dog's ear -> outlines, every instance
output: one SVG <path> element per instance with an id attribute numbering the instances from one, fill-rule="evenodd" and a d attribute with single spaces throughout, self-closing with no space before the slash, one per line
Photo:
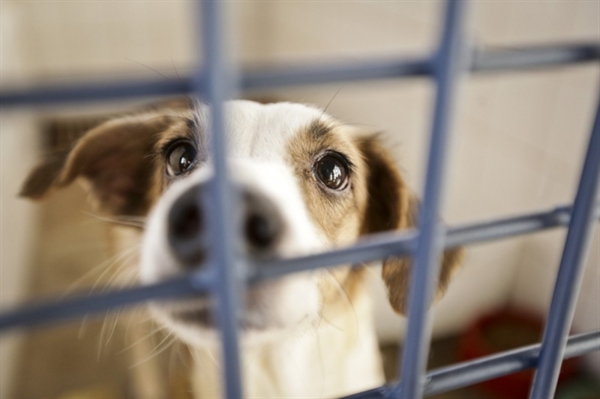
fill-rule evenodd
<path id="1" fill-rule="evenodd" d="M 365 215 L 360 234 L 366 234 L 385 231 L 405 229 L 415 227 L 418 222 L 419 201 L 412 193 L 406 184 L 392 157 L 382 144 L 377 135 L 360 138 L 359 144 L 367 169 L 367 184 L 368 198 Z M 388 298 L 394 310 L 401 314 L 406 314 L 407 310 L 409 286 L 411 273 L 411 260 L 407 257 L 390 257 L 383 262 L 382 276 L 388 290 Z M 441 269 L 435 299 L 440 299 L 443 295 L 452 276 L 462 261 L 463 255 L 463 248 L 450 248 L 443 253 Z"/>
<path id="2" fill-rule="evenodd" d="M 141 115 L 134 117 L 126 117 L 109 121 L 94 128 L 80 138 L 70 150 L 57 152 L 49 156 L 31 171 L 24 184 L 20 194 L 25 197 L 36 199 L 41 198 L 54 189 L 64 187 L 72 183 L 76 178 L 81 178 L 86 182 L 97 205 L 103 212 L 114 215 L 145 215 L 150 205 L 149 193 L 154 173 L 154 146 L 159 137 L 159 133 L 168 127 L 168 118 Z"/>

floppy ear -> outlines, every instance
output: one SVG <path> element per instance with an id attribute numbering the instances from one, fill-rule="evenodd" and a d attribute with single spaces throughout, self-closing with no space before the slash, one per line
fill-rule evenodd
<path id="1" fill-rule="evenodd" d="M 377 136 L 360 138 L 359 145 L 368 170 L 367 175 L 367 186 L 368 196 L 366 212 L 362 227 L 361 234 L 366 234 L 385 231 L 405 229 L 415 227 L 418 222 L 418 214 L 419 202 L 406 185 L 392 157 L 382 144 Z M 394 310 L 402 315 L 407 313 L 408 295 L 411 271 L 411 260 L 407 257 L 390 257 L 383 262 L 382 276 L 388 290 L 388 298 Z M 452 276 L 462 261 L 463 255 L 463 248 L 451 248 L 444 251 L 435 300 L 441 299 Z"/>
<path id="2" fill-rule="evenodd" d="M 21 195 L 29 198 L 38 199 L 56 188 L 64 187 L 72 183 L 76 178 L 81 178 L 87 182 L 93 198 L 100 210 L 113 215 L 145 215 L 152 201 L 149 197 L 154 171 L 153 165 L 154 161 L 153 149 L 160 132 L 168 128 L 168 118 L 158 117 L 154 114 L 132 117 L 126 117 L 106 122 L 92 129 L 86 134 L 69 150 L 58 152 L 49 156 L 31 171 L 22 188 Z"/>

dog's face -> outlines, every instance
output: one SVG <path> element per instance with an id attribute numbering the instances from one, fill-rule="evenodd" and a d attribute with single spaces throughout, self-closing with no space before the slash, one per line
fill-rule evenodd
<path id="1" fill-rule="evenodd" d="M 240 242 L 233 246 L 253 258 L 286 257 L 317 252 L 336 246 L 348 244 L 369 233 L 407 228 L 415 225 L 416 204 L 392 159 L 376 136 L 362 136 L 318 109 L 299 104 L 279 103 L 264 105 L 248 101 L 231 101 L 225 105 L 230 177 L 239 196 L 234 217 L 241 227 Z M 38 198 L 54 187 L 64 186 L 79 178 L 86 182 L 99 209 L 113 216 L 147 216 L 139 267 L 140 280 L 144 283 L 158 282 L 202 266 L 212 242 L 204 227 L 211 214 L 211 203 L 204 194 L 212 174 L 208 149 L 209 109 L 205 105 L 185 102 L 111 120 L 91 130 L 69 151 L 55 155 L 32 171 L 23 189 L 24 196 Z M 361 268 L 347 266 L 292 275 L 275 281 L 258 284 L 249 289 L 240 325 L 246 331 L 274 331 L 317 322 L 326 306 L 335 306 L 336 301 L 351 299 L 361 280 Z M 153 306 L 154 313 L 186 341 L 199 345 L 198 333 L 211 328 L 210 305 L 205 298 Z M 384 261 L 383 276 L 393 308 L 402 314 L 405 307 L 410 264 L 406 259 L 392 258 Z M 460 259 L 460 250 L 449 250 L 444 255 L 437 297 L 442 294 Z"/>

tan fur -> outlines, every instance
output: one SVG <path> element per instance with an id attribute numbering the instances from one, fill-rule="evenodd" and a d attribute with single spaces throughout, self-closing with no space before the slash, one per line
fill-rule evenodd
<path id="1" fill-rule="evenodd" d="M 359 143 L 368 166 L 369 182 L 369 203 L 368 208 L 364 215 L 364 221 L 362 234 L 394 230 L 400 230 L 415 227 L 418 221 L 418 201 L 407 186 L 389 154 L 383 147 L 377 136 L 362 138 Z M 408 286 L 411 274 L 411 260 L 407 257 L 392 257 L 384 261 L 382 271 L 382 276 L 388 288 L 388 296 L 391 304 L 395 311 L 401 314 L 405 314 L 408 300 Z M 452 248 L 444 251 L 438 285 L 435 296 L 436 300 L 442 297 L 453 274 L 458 270 L 463 258 L 463 248 Z"/>

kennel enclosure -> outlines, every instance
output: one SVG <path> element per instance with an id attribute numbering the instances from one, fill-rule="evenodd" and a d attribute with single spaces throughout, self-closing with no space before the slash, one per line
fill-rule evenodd
<path id="1" fill-rule="evenodd" d="M 75 87 L 47 87 L 0 93 L 0 107 L 10 107 L 188 93 L 200 94 L 212 104 L 212 149 L 215 173 L 211 193 L 216 209 L 209 223 L 217 245 L 213 250 L 210 267 L 200 272 L 155 285 L 23 306 L 0 314 L 0 330 L 30 327 L 112 309 L 118 306 L 150 300 L 177 298 L 204 293 L 216 296 L 218 305 L 217 317 L 222 334 L 227 398 L 242 397 L 235 313 L 240 301 L 239 289 L 245 284 L 319 267 L 372 261 L 393 255 L 414 255 L 414 273 L 411 289 L 408 330 L 399 383 L 350 396 L 354 398 L 414 398 L 446 391 L 531 367 L 537 367 L 531 398 L 552 397 L 562 358 L 576 356 L 600 348 L 600 331 L 567 337 L 576 297 L 581 282 L 583 262 L 599 212 L 597 199 L 600 164 L 600 107 L 596 115 L 576 197 L 573 204 L 537 213 L 467 225 L 445 228 L 437 219 L 444 195 L 444 184 L 457 82 L 461 75 L 515 70 L 598 61 L 600 57 L 600 43 L 524 47 L 520 49 L 477 51 L 470 46 L 465 22 L 469 1 L 452 0 L 447 2 L 438 49 L 428 57 L 334 65 L 315 65 L 310 67 L 238 72 L 226 58 L 223 45 L 224 29 L 222 3 L 215 1 L 202 1 L 201 24 L 205 64 L 192 76 L 171 81 L 140 81 L 92 84 Z M 235 230 L 228 210 L 234 205 L 226 175 L 222 101 L 233 96 L 237 89 L 250 90 L 284 86 L 409 77 L 430 76 L 436 83 L 435 105 L 428 154 L 427 175 L 418 229 L 400 235 L 387 233 L 349 247 L 289 260 L 258 263 L 233 258 L 230 243 Z M 528 233 L 559 226 L 568 226 L 568 234 L 542 344 L 424 373 L 430 337 L 430 322 L 427 315 L 427 303 L 437 271 L 436 259 L 443 248 L 471 244 Z M 243 266 L 241 279 L 236 268 Z"/>

